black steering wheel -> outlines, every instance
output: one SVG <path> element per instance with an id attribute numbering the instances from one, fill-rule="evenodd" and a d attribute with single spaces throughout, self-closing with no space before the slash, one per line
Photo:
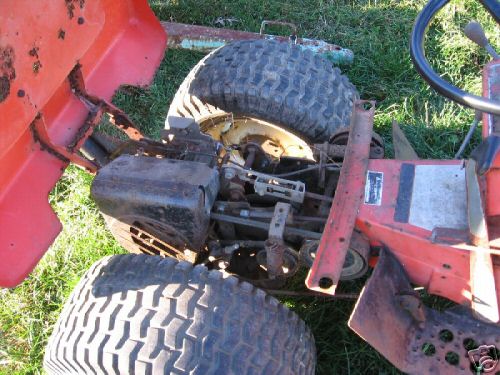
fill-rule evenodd
<path id="1" fill-rule="evenodd" d="M 471 94 L 464 91 L 444 80 L 436 73 L 430 65 L 425 56 L 424 45 L 425 33 L 431 21 L 438 11 L 444 7 L 450 0 L 430 0 L 418 16 L 415 22 L 412 33 L 410 47 L 411 57 L 414 65 L 419 74 L 440 94 L 458 103 L 477 110 L 495 115 L 500 115 L 500 102 Z M 483 5 L 490 13 L 500 25 L 500 0 L 480 0 Z"/>

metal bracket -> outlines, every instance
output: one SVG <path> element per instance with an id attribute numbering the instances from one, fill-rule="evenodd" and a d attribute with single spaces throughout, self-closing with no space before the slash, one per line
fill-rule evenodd
<path id="1" fill-rule="evenodd" d="M 292 31 L 292 33 L 289 38 L 290 38 L 290 42 L 294 44 L 297 44 L 297 33 L 298 29 L 296 24 L 290 22 L 276 21 L 275 21 L 266 20 L 262 21 L 259 33 L 260 35 L 264 35 L 264 33 L 266 26 L 271 25 L 276 25 L 289 27 Z"/>
<path id="2" fill-rule="evenodd" d="M 357 100 L 354 105 L 346 152 L 334 198 L 327 223 L 324 230 L 315 260 L 306 280 L 306 284 L 309 289 L 333 295 L 340 278 L 358 213 L 358 209 L 361 204 L 364 193 L 367 170 L 369 158 L 375 107 L 375 102 Z"/>
<path id="3" fill-rule="evenodd" d="M 105 113 L 109 115 L 111 123 L 127 134 L 128 137 L 134 140 L 140 140 L 145 138 L 135 125 L 124 112 L 107 101 L 89 94 L 86 90 L 81 69 L 81 65 L 77 64 L 73 69 L 68 76 L 69 83 L 73 92 L 87 107 L 92 113 Z M 85 138 L 83 133 L 80 133 L 80 139 L 76 139 L 75 143 L 81 142 L 79 141 Z M 91 124 L 93 128 L 100 122 L 96 119 Z"/>
<path id="4" fill-rule="evenodd" d="M 397 122 L 397 121 L 393 120 L 392 125 L 393 146 L 396 160 L 419 160 L 418 156 L 407 138 Z"/>
<path id="5" fill-rule="evenodd" d="M 45 122 L 41 113 L 37 115 L 31 124 L 30 128 L 34 141 L 40 144 L 42 149 L 48 152 L 62 161 L 67 163 L 72 162 L 84 168 L 91 173 L 96 173 L 99 167 L 96 163 L 81 156 L 77 153 L 85 141 L 92 133 L 95 128 L 101 121 L 104 114 L 110 115 L 112 123 L 127 134 L 131 139 L 140 140 L 144 138 L 140 132 L 135 126 L 125 113 L 105 100 L 98 98 L 87 93 L 84 82 L 80 64 L 77 64 L 73 69 L 68 76 L 69 83 L 73 93 L 89 108 L 89 113 L 84 123 L 79 129 L 73 140 L 66 146 L 60 146 L 53 143 L 47 131 Z"/>
<path id="6" fill-rule="evenodd" d="M 364 288 L 349 319 L 348 326 L 403 372 L 411 374 L 445 374 L 454 375 L 458 374 L 469 375 L 472 369 L 478 373 L 499 371 L 497 350 L 489 352 L 483 349 L 496 345 L 500 336 L 500 329 L 498 325 L 486 323 L 474 318 L 470 310 L 460 306 L 442 312 L 426 307 L 415 292 L 403 267 L 393 254 L 388 250 L 382 250 L 376 268 Z M 486 363 L 488 367 L 479 367 Z"/>
<path id="7" fill-rule="evenodd" d="M 290 213 L 291 205 L 287 203 L 278 202 L 275 207 L 273 218 L 272 218 L 268 234 L 270 239 L 277 240 L 282 240 L 285 229 L 286 222 L 288 217 Z"/>
<path id="8" fill-rule="evenodd" d="M 192 140 L 197 140 L 209 142 L 213 141 L 212 137 L 202 132 L 198 123 L 194 119 L 186 118 L 175 116 L 169 116 L 167 119 L 168 129 L 163 129 L 161 132 L 161 138 L 167 142 L 171 141 L 176 137 L 181 139 L 186 138 Z"/>
<path id="9" fill-rule="evenodd" d="M 244 181 L 254 184 L 254 189 L 257 194 L 262 196 L 267 195 L 294 202 L 303 203 L 306 194 L 305 183 L 298 181 L 293 181 L 280 178 L 273 176 L 244 169 L 239 169 L 239 178 Z"/>
<path id="10" fill-rule="evenodd" d="M 286 248 L 283 241 L 283 237 L 285 229 L 286 222 L 289 215 L 291 207 L 289 203 L 278 202 L 275 207 L 274 214 L 269 227 L 269 239 L 265 242 L 265 246 L 267 259 L 267 270 L 270 279 L 274 279 L 282 275 L 283 258 Z"/>
<path id="11" fill-rule="evenodd" d="M 58 159 L 66 163 L 72 162 L 84 168 L 91 173 L 96 173 L 99 167 L 93 162 L 81 156 L 74 152 L 75 149 L 72 141 L 71 146 L 64 147 L 56 145 L 51 140 L 46 128 L 45 122 L 41 113 L 38 113 L 37 115 L 30 125 L 30 129 L 34 142 L 39 144 L 42 150 L 44 150 Z M 98 117 L 98 114 L 94 115 Z M 75 143 L 77 146 L 79 143 Z"/>

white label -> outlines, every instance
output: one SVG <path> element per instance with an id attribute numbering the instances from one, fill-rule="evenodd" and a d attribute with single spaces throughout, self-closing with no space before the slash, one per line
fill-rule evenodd
<path id="1" fill-rule="evenodd" d="M 380 206 L 382 201 L 383 181 L 383 172 L 368 171 L 366 180 L 365 189 L 365 198 L 364 203 L 370 205 L 375 205 Z"/>

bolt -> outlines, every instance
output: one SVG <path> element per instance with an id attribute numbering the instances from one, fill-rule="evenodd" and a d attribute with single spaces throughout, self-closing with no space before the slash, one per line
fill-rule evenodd
<path id="1" fill-rule="evenodd" d="M 217 266 L 221 269 L 223 270 L 227 268 L 228 267 L 228 263 L 224 261 L 223 262 L 222 260 L 218 262 Z"/>
<path id="2" fill-rule="evenodd" d="M 225 168 L 224 171 L 224 178 L 229 180 L 233 179 L 236 175 L 236 172 L 234 168 Z"/>

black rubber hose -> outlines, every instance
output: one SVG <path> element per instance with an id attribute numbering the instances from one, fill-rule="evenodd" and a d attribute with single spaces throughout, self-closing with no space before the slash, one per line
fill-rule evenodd
<path id="1" fill-rule="evenodd" d="M 448 0 L 430 0 L 418 16 L 415 22 L 411 36 L 410 49 L 411 57 L 415 67 L 419 74 L 440 94 L 458 103 L 471 108 L 495 115 L 500 115 L 500 102 L 473 95 L 462 90 L 444 80 L 434 71 L 425 57 L 424 42 L 426 30 L 435 15 L 441 9 L 450 1 Z M 490 12 L 495 8 L 493 2 L 483 0 L 482 3 L 487 7 Z"/>
<path id="2" fill-rule="evenodd" d="M 497 23 L 499 23 L 500 25 L 500 1 L 498 0 L 480 0 L 480 1 L 483 5 L 495 19 Z"/>

